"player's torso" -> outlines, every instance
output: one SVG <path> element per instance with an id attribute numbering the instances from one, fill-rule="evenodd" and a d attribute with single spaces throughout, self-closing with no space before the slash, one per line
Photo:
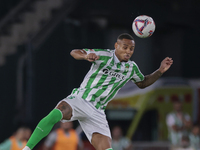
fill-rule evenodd
<path id="1" fill-rule="evenodd" d="M 126 62 L 122 62 L 122 63 L 117 59 L 119 61 L 116 61 L 116 56 L 114 55 L 114 51 L 110 50 L 94 50 L 95 54 L 99 56 L 99 59 L 94 62 L 93 63 L 89 71 L 85 77 L 79 89 L 73 89 L 72 93 L 87 101 L 89 101 L 98 109 L 104 110 L 108 102 L 114 98 L 114 97 L 117 93 L 129 80 L 133 78 L 133 76 L 137 74 L 136 72 L 138 71 L 137 66 L 134 62 L 130 61 Z M 138 75 L 135 79 L 135 80 L 139 79 Z"/>
<path id="2" fill-rule="evenodd" d="M 130 77 L 132 70 L 133 65 L 132 64 L 131 62 L 124 62 L 120 64 L 117 64 L 114 60 L 113 56 L 113 52 L 109 54 L 111 55 L 109 56 L 100 56 L 99 60 L 95 61 L 92 65 L 91 68 L 85 77 L 83 82 L 81 85 L 81 87 L 86 88 L 97 88 L 112 85 L 117 82 L 122 82 L 130 79 L 132 77 Z"/>

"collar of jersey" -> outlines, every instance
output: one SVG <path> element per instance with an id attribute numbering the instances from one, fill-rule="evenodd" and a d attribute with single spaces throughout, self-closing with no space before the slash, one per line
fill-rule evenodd
<path id="1" fill-rule="evenodd" d="M 114 55 L 113 53 L 114 57 L 113 55 L 114 59 L 114 63 L 117 64 L 120 62 L 116 55 L 115 54 L 115 49 L 114 51 Z M 124 67 L 125 63 L 125 62 L 121 62 L 121 63 Z"/>

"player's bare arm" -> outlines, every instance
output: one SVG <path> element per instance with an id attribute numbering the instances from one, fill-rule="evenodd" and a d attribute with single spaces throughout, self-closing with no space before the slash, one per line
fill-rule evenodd
<path id="1" fill-rule="evenodd" d="M 90 62 L 94 62 L 94 61 L 99 59 L 99 55 L 98 57 L 95 53 L 91 53 L 87 54 L 86 51 L 79 49 L 74 49 L 76 50 L 72 50 L 70 54 L 71 54 L 71 56 L 77 60 L 86 60 Z"/>
<path id="2" fill-rule="evenodd" d="M 151 74 L 150 75 L 146 75 L 143 81 L 139 82 L 136 83 L 136 85 L 140 88 L 144 88 L 150 86 L 152 84 L 161 77 L 163 73 L 167 71 L 171 66 L 173 63 L 173 62 L 172 58 L 166 57 L 161 63 L 160 68 Z"/>

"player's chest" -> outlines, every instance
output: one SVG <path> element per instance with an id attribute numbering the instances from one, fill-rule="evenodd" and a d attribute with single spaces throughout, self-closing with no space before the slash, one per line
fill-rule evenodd
<path id="1" fill-rule="evenodd" d="M 116 79 L 121 80 L 125 80 L 129 78 L 130 77 L 131 67 L 128 63 L 126 64 L 127 63 L 122 64 L 112 63 L 104 63 L 100 64 L 96 67 L 100 70 L 99 71 L 98 75 L 103 77 Z"/>

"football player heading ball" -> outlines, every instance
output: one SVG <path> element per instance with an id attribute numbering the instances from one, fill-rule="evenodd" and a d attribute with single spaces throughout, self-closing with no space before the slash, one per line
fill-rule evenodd
<path id="1" fill-rule="evenodd" d="M 40 121 L 35 129 L 28 142 L 26 146 L 23 150 L 28 150 L 33 149 L 36 144 L 43 138 L 48 135 L 51 130 L 56 123 L 60 121 L 67 122 L 71 121 L 78 120 L 81 126 L 87 137 L 96 150 L 112 150 L 111 145 L 111 136 L 109 127 L 106 118 L 104 110 L 109 101 L 111 101 L 120 89 L 122 87 L 131 79 L 139 88 L 144 88 L 152 84 L 161 77 L 161 75 L 169 69 L 173 62 L 172 58 L 166 57 L 161 63 L 159 68 L 151 74 L 144 76 L 140 71 L 136 63 L 130 60 L 135 48 L 135 42 L 132 36 L 126 33 L 122 33 L 124 34 L 119 35 L 116 42 L 114 46 L 115 48 L 114 50 L 104 49 L 76 49 L 71 51 L 71 56 L 78 60 L 85 60 L 93 63 L 92 64 L 91 68 L 85 77 L 79 88 L 75 88 L 72 92 L 72 94 L 60 101 L 54 109 L 45 117 Z"/>

